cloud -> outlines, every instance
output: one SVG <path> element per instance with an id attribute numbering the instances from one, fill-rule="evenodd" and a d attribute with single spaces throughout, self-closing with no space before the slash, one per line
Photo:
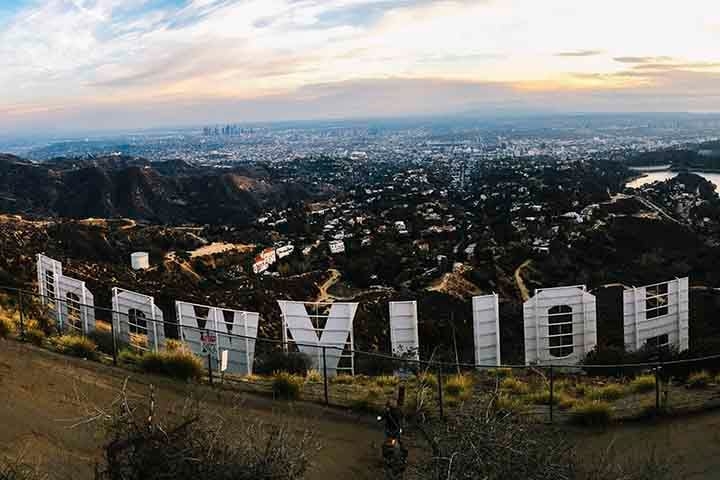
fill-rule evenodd
<path id="1" fill-rule="evenodd" d="M 606 92 L 637 94 L 638 88 L 670 85 L 664 93 L 681 99 L 688 84 L 673 72 L 700 72 L 707 76 L 686 77 L 687 82 L 701 84 L 717 67 L 717 36 L 704 19 L 720 16 L 720 1 L 701 0 L 703 16 L 694 15 L 686 6 L 648 0 L 592 2 L 556 0 L 551 8 L 534 0 L 49 0 L 21 0 L 26 3 L 13 9 L 0 28 L 0 110 L 12 117 L 47 123 L 46 116 L 81 125 L 91 117 L 101 125 L 119 124 L 107 115 L 90 115 L 93 108 L 101 112 L 140 112 L 141 121 L 155 122 L 165 115 L 174 121 L 201 122 L 222 112 L 229 117 L 296 118 L 300 114 L 315 116 L 418 112 L 424 105 L 431 111 L 463 110 L 471 103 L 483 108 L 503 108 L 494 102 L 536 106 L 545 99 L 571 109 L 585 104 L 594 92 L 612 106 Z M 653 9 L 653 22 L 640 21 Z M 359 104 L 343 95 L 364 99 Z M 310 108 L 303 98 L 315 98 Z"/>
<path id="2" fill-rule="evenodd" d="M 602 50 L 578 50 L 574 51 L 569 51 L 559 52 L 554 55 L 560 57 L 587 57 L 600 55 L 604 53 Z"/>
<path id="3" fill-rule="evenodd" d="M 658 56 L 654 57 L 650 56 L 623 56 L 619 57 L 614 57 L 613 60 L 620 63 L 633 64 L 644 64 L 649 63 L 668 62 L 673 60 L 673 57 L 663 56 Z"/>

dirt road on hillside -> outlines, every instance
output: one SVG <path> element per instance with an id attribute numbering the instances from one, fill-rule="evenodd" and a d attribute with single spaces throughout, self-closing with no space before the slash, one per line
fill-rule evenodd
<path id="1" fill-rule="evenodd" d="M 313 430 L 324 446 L 308 479 L 382 479 L 378 454 L 383 430 L 370 419 L 358 417 L 310 404 L 293 404 L 201 386 L 183 385 L 163 378 L 146 376 L 99 364 L 62 356 L 12 341 L 0 341 L 0 452 L 13 457 L 21 455 L 26 462 L 36 464 L 53 479 L 92 479 L 94 464 L 101 459 L 103 435 L 91 426 L 71 428 L 84 415 L 87 404 L 108 407 L 115 398 L 125 379 L 129 376 L 128 391 L 135 395 L 143 395 L 151 382 L 155 386 L 160 409 L 181 405 L 188 394 L 198 398 L 206 405 L 209 413 L 221 415 L 227 424 L 228 431 L 241 430 L 240 426 L 249 420 L 259 420 L 274 424 L 289 424 L 292 428 Z"/>

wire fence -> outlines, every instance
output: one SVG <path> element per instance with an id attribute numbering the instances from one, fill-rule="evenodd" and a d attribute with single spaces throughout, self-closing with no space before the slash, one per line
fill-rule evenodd
<path id="1" fill-rule="evenodd" d="M 398 357 L 381 352 L 369 352 L 250 336 L 198 326 L 182 324 L 150 315 L 140 315 L 141 310 L 122 311 L 81 303 L 76 299 L 62 299 L 14 288 L 0 287 L 4 296 L 5 310 L 15 321 L 19 341 L 35 341 L 39 329 L 48 340 L 65 335 L 77 335 L 92 338 L 106 363 L 123 364 L 126 350 L 141 355 L 145 352 L 163 350 L 171 339 L 185 343 L 203 362 L 208 382 L 222 387 L 269 395 L 276 394 L 276 372 L 282 371 L 292 374 L 303 400 L 357 410 L 380 411 L 388 400 L 398 400 L 399 391 L 403 391 L 405 408 L 409 412 L 443 416 L 471 409 L 507 412 L 538 422 L 603 423 L 612 419 L 630 419 L 720 407 L 720 373 L 720 355 L 684 360 L 605 365 L 482 365 Z M 340 374 L 344 362 L 352 362 L 352 374 Z M 316 350 L 317 355 L 301 355 L 300 348 Z"/>

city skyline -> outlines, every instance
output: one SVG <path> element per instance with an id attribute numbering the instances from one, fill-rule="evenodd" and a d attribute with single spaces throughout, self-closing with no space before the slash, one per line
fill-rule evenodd
<path id="1" fill-rule="evenodd" d="M 716 53 L 720 31 L 720 4 L 704 0 L 658 5 L 648 0 L 592 2 L 511 0 L 443 1 L 417 0 L 187 0 L 55 0 L 47 1 L 11 0 L 0 5 L 0 130 L 17 133 L 39 127 L 59 130 L 110 129 L 236 121 L 261 121 L 447 114 L 459 112 L 653 112 L 661 111 L 720 112 L 720 57 Z"/>

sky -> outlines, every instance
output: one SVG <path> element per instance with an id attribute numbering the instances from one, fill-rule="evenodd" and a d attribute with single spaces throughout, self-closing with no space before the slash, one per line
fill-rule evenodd
<path id="1" fill-rule="evenodd" d="M 347 0 L 0 0 L 0 132 L 130 128 L 258 121 L 407 116 L 476 112 L 486 114 L 509 112 L 720 112 L 720 0 Z"/>

